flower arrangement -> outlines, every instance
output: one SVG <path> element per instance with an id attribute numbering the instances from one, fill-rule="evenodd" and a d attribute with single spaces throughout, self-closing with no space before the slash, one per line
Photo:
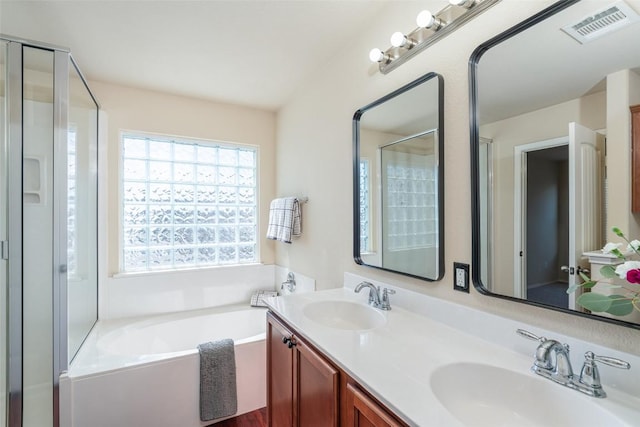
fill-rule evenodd
<path id="1" fill-rule="evenodd" d="M 584 282 L 569 288 L 566 293 L 575 292 L 578 288 L 591 289 L 597 284 L 601 284 L 620 290 L 611 295 L 606 295 L 595 292 L 589 292 L 583 293 L 577 298 L 576 302 L 585 308 L 593 312 L 605 312 L 617 316 L 625 316 L 636 310 L 640 311 L 640 261 L 628 260 L 620 249 L 624 243 L 607 243 L 602 249 L 603 253 L 614 255 L 618 258 L 625 261 L 617 266 L 605 266 L 600 269 L 601 275 L 606 279 L 622 278 L 626 283 L 622 285 L 603 280 L 593 280 L 581 271 L 580 275 Z M 617 236 L 622 238 L 627 244 L 626 252 L 640 257 L 640 241 L 636 240 L 630 241 L 619 228 L 613 226 L 612 230 Z"/>

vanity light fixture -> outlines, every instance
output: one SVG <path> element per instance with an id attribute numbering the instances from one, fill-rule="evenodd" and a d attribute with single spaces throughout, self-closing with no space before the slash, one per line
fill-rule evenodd
<path id="1" fill-rule="evenodd" d="M 407 37 L 406 35 L 401 32 L 396 32 L 391 35 L 390 41 L 391 45 L 395 47 L 403 47 L 407 49 L 410 49 L 416 45 L 416 41 Z"/>
<path id="2" fill-rule="evenodd" d="M 373 50 L 372 48 L 369 54 L 369 57 L 372 62 L 384 63 L 388 63 L 391 59 L 391 57 L 378 48 L 374 48 Z"/>
<path id="3" fill-rule="evenodd" d="M 476 1 L 474 0 L 449 0 L 449 2 L 452 6 L 456 6 L 463 7 L 467 9 L 469 9 L 475 5 Z"/>
<path id="4" fill-rule="evenodd" d="M 447 24 L 427 10 L 423 10 L 417 15 L 416 20 L 418 27 L 423 28 L 430 29 L 436 32 Z"/>
<path id="5" fill-rule="evenodd" d="M 386 74 L 396 68 L 407 60 L 463 25 L 501 0 L 449 0 L 449 4 L 438 12 L 434 14 L 426 10 L 421 11 L 416 18 L 417 28 L 406 34 L 402 32 L 396 32 L 391 37 L 391 47 L 383 51 L 379 49 L 372 49 L 369 54 L 370 61 L 378 64 L 379 71 Z"/>

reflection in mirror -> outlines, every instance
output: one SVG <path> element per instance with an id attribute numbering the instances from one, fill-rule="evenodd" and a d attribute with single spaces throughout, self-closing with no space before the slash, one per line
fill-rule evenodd
<path id="1" fill-rule="evenodd" d="M 471 145 L 474 185 L 473 197 L 474 219 L 473 275 L 475 285 L 481 292 L 640 328 L 640 312 L 625 316 L 589 312 L 576 301 L 581 291 L 566 293 L 569 287 L 582 282 L 580 272 L 598 279 L 601 266 L 620 261 L 602 256 L 600 250 L 607 241 L 620 241 L 608 231 L 615 225 L 634 238 L 640 234 L 640 218 L 630 211 L 630 107 L 640 103 L 640 21 L 630 16 L 640 9 L 640 0 L 616 2 L 614 6 L 591 0 L 558 2 L 530 19 L 478 47 L 471 58 L 471 76 L 472 130 Z M 588 26 L 594 21 L 622 9 L 627 18 L 614 25 Z M 597 292 L 612 294 L 611 288 Z"/>
<path id="2" fill-rule="evenodd" d="M 354 257 L 357 263 L 428 280 L 439 280 L 443 274 L 443 179 L 443 160 L 442 106 L 443 82 L 439 75 L 431 73 L 357 111 L 354 117 Z"/>

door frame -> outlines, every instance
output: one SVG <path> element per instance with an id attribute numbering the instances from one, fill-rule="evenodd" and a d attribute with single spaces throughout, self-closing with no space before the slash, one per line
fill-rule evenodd
<path id="1" fill-rule="evenodd" d="M 514 297 L 525 299 L 527 298 L 527 284 L 526 279 L 527 273 L 526 256 L 522 256 L 525 252 L 527 243 L 526 233 L 527 225 L 527 211 L 526 207 L 527 201 L 527 153 L 552 148 L 569 145 L 569 135 L 560 137 L 549 139 L 518 145 L 514 147 L 514 243 L 514 268 L 513 287 Z"/>

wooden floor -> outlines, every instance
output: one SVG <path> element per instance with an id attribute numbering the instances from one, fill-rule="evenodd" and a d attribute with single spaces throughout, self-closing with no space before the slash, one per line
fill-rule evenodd
<path id="1" fill-rule="evenodd" d="M 262 408 L 255 411 L 211 425 L 210 427 L 267 427 L 267 413 L 266 408 Z"/>

